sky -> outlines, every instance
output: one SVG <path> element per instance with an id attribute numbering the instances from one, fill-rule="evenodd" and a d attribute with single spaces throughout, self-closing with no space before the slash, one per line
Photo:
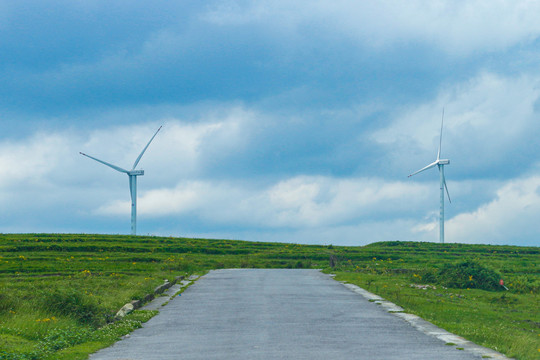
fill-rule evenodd
<path id="1" fill-rule="evenodd" d="M 444 120 L 441 157 L 451 159 L 444 171 L 452 203 L 445 199 L 446 242 L 538 246 L 540 237 L 540 21 L 540 1 L 467 0 L 393 1 L 298 0 L 176 1 L 0 1 L 0 181 L 0 233 L 130 233 L 130 202 L 128 176 L 80 155 L 79 151 L 128 169 L 160 125 L 164 125 L 137 166 L 146 173 L 138 178 L 138 234 L 148 235 L 230 239 L 316 244 L 361 245 L 379 241 L 439 241 L 439 175 L 436 167 L 409 178 L 409 174 L 436 160 L 443 108 Z"/>

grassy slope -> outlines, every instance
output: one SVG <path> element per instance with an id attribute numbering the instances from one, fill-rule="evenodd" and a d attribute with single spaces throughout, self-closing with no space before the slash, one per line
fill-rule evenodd
<path id="1" fill-rule="evenodd" d="M 364 247 L 315 246 L 218 240 L 92 235 L 23 234 L 19 235 L 0 235 L 0 359 L 20 359 L 44 358 L 85 359 L 88 353 L 107 345 L 138 326 L 153 314 L 138 311 L 121 323 L 107 324 L 116 311 L 125 303 L 142 297 L 166 279 L 182 274 L 199 273 L 216 268 L 247 267 L 273 268 L 278 267 L 301 267 L 328 268 L 330 254 L 340 259 L 337 268 L 333 269 L 340 279 L 358 284 L 451 331 L 520 359 L 538 358 L 540 321 L 538 314 L 539 248 L 476 245 L 413 243 L 379 243 Z M 501 273 L 510 290 L 504 293 L 475 290 L 432 289 L 422 290 L 410 287 L 411 283 L 423 284 L 421 274 L 439 269 L 445 264 L 465 259 L 477 261 Z"/>

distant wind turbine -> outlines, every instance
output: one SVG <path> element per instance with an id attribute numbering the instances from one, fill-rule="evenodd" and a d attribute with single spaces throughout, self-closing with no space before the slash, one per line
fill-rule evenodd
<path id="1" fill-rule="evenodd" d="M 444 191 L 446 190 L 449 202 L 451 203 L 451 201 L 448 190 L 444 174 L 444 166 L 449 164 L 451 160 L 445 159 L 440 159 L 441 152 L 442 138 L 443 127 L 444 113 L 444 108 L 443 110 L 441 124 L 440 140 L 438 152 L 436 161 L 413 173 L 407 176 L 410 177 L 435 166 L 438 166 L 440 177 L 440 224 L 439 228 L 440 232 L 439 237 L 441 243 L 444 243 Z"/>
<path id="2" fill-rule="evenodd" d="M 131 170 L 129 171 L 91 156 L 80 152 L 80 154 L 92 159 L 103 164 L 128 175 L 129 179 L 131 199 L 131 234 L 136 236 L 136 211 L 137 189 L 137 176 L 141 176 L 144 175 L 144 170 L 135 170 L 140 160 L 150 144 L 162 127 L 160 126 L 135 161 Z"/>

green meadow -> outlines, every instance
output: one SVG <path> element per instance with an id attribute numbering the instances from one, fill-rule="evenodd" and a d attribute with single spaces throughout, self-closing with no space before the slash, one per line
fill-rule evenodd
<path id="1" fill-rule="evenodd" d="M 143 298 L 164 281 L 180 275 L 203 274 L 209 270 L 221 268 L 315 268 L 336 274 L 336 279 L 356 284 L 401 306 L 408 312 L 416 314 L 454 333 L 518 359 L 538 359 L 540 354 L 540 326 L 539 305 L 540 273 L 539 269 L 540 247 L 530 247 L 394 242 L 377 243 L 361 247 L 323 246 L 239 241 L 137 236 L 54 234 L 0 234 L 0 359 L 86 359 L 90 353 L 113 343 L 152 317 L 156 312 L 137 310 L 120 321 L 114 321 L 114 314 L 126 303 Z M 502 278 L 507 290 L 499 284 Z"/>

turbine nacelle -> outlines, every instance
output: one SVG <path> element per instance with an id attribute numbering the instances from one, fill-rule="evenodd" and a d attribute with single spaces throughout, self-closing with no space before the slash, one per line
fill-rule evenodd
<path id="1" fill-rule="evenodd" d="M 438 165 L 446 165 L 450 164 L 450 160 L 448 159 L 439 159 L 437 162 Z"/>
<path id="2" fill-rule="evenodd" d="M 131 170 L 130 172 L 129 170 L 127 174 L 131 176 L 140 176 L 144 175 L 144 170 Z"/>

